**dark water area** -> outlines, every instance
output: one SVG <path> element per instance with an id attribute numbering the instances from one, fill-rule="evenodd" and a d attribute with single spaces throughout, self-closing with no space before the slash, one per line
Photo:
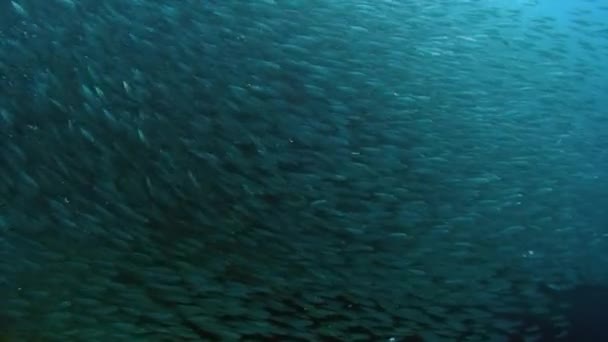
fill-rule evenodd
<path id="1" fill-rule="evenodd" d="M 550 293 L 553 300 L 564 305 L 564 315 L 571 325 L 567 332 L 559 331 L 549 322 L 533 316 L 524 316 L 517 318 L 523 322 L 524 329 L 531 326 L 535 326 L 539 327 L 539 337 L 538 341 L 542 342 L 559 341 L 569 342 L 580 341 L 608 341 L 608 330 L 606 326 L 606 309 L 608 306 L 608 287 L 604 286 L 590 285 L 580 285 L 573 289 L 562 291 L 557 291 L 547 288 L 544 289 Z M 509 341 L 526 341 L 522 335 L 516 333 L 510 336 Z"/>
<path id="2" fill-rule="evenodd" d="M 568 311 L 567 316 L 572 323 L 572 328 L 564 341 L 608 341 L 607 311 L 608 305 L 608 287 L 604 286 L 583 286 L 578 287 L 559 296 L 560 300 L 570 303 L 571 307 Z"/>

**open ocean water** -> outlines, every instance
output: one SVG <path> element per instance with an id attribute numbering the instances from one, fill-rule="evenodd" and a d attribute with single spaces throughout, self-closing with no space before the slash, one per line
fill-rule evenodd
<path id="1" fill-rule="evenodd" d="M 345 341 L 424 342 L 608 341 L 608 14 L 608 2 L 601 0 L 250 0 L 0 0 L 0 341 Z"/>

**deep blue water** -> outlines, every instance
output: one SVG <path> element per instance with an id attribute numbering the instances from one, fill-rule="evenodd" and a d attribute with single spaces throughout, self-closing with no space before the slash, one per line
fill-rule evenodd
<path id="1" fill-rule="evenodd" d="M 605 309 L 608 305 L 608 39 L 608 5 L 601 1 L 481 0 L 288 1 L 110 0 L 0 0 L 0 340 L 30 341 L 608 341 Z"/>

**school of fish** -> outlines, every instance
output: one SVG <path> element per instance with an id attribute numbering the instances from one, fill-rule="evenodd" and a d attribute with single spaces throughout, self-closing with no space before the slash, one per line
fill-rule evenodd
<path id="1" fill-rule="evenodd" d="M 598 19 L 608 11 L 599 1 L 581 1 L 565 21 L 538 11 L 536 1 L 426 0 L 294 0 L 224 1 L 176 0 L 1 0 L 0 5 L 0 340 L 21 341 L 505 341 L 517 335 L 531 342 L 541 338 L 540 326 L 521 319 L 528 316 L 551 325 L 557 341 L 569 333 L 563 305 L 551 299 L 551 293 L 586 283 L 608 283 L 608 232 L 607 215 L 598 203 L 608 198 L 607 114 L 608 24 Z"/>

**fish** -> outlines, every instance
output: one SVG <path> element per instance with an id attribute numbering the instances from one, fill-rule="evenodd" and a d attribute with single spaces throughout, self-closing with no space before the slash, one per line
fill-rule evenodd
<path id="1" fill-rule="evenodd" d="M 78 0 L 45 1 L 15 0 L 0 2 L 0 294 L 0 336 L 15 340 L 300 340 L 441 341 L 560 340 L 576 334 L 565 297 L 555 296 L 543 283 L 570 289 L 607 282 L 605 215 L 599 204 L 606 198 L 605 98 L 608 46 L 603 4 L 583 2 L 549 12 L 541 2 L 498 2 L 429 0 L 241 2 Z"/>

